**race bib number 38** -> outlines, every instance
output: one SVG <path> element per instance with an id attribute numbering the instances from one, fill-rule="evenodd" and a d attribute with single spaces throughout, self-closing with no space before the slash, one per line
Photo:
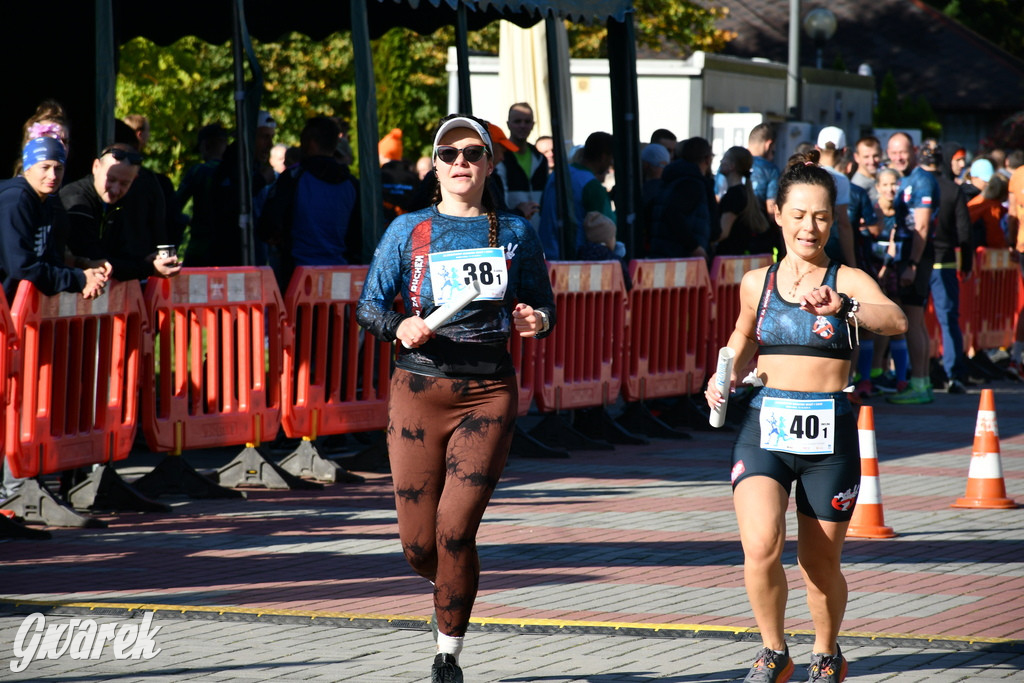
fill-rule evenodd
<path id="1" fill-rule="evenodd" d="M 803 455 L 830 454 L 834 452 L 835 411 L 834 399 L 810 400 L 803 400 L 765 397 L 760 412 L 761 448 Z"/>
<path id="2" fill-rule="evenodd" d="M 434 303 L 440 305 L 446 303 L 460 290 L 476 280 L 480 283 L 481 293 L 478 300 L 503 300 L 506 291 L 508 276 L 503 248 L 484 248 L 432 253 L 428 256 Z"/>

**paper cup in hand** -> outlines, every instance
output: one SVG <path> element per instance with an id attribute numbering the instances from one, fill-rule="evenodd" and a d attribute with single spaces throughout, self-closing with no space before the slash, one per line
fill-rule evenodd
<path id="1" fill-rule="evenodd" d="M 160 260 L 176 257 L 177 255 L 177 245 L 157 245 L 156 251 L 157 259 Z"/>
<path id="2" fill-rule="evenodd" d="M 723 398 L 722 404 L 717 408 L 712 408 L 709 418 L 710 426 L 717 428 L 723 426 L 727 410 L 733 364 L 735 356 L 735 351 L 728 347 L 722 347 L 719 352 L 717 368 L 715 378 L 715 386 Z"/>

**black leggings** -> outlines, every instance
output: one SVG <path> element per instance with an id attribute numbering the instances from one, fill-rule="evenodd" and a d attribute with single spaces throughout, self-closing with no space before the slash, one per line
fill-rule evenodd
<path id="1" fill-rule="evenodd" d="M 394 484 L 400 538 L 406 560 L 417 573 L 435 583 L 434 602 L 440 632 L 456 638 L 465 634 L 478 587 L 480 569 L 475 538 L 484 512 L 506 462 L 518 408 L 518 390 L 515 378 L 457 380 L 419 375 L 396 368 L 390 385 L 388 447 Z"/>

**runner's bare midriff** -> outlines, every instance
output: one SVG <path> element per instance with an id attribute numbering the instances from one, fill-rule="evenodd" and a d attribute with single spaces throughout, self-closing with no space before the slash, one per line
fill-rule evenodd
<path id="1" fill-rule="evenodd" d="M 762 355 L 756 360 L 757 370 L 765 386 L 782 390 L 809 392 L 831 392 L 842 391 L 849 383 L 850 361 L 826 358 L 790 355 Z"/>

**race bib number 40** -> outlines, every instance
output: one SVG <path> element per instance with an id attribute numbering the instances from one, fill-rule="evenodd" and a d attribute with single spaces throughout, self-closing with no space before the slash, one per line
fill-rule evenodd
<path id="1" fill-rule="evenodd" d="M 503 300 L 507 286 L 508 275 L 503 249 L 499 247 L 450 251 L 429 254 L 429 263 L 434 303 L 440 305 L 446 303 L 459 291 L 475 280 L 480 283 L 481 293 L 477 300 Z"/>
<path id="2" fill-rule="evenodd" d="M 763 449 L 806 455 L 834 453 L 835 412 L 834 399 L 804 400 L 767 397 L 763 399 L 760 415 L 761 438 L 760 445 Z"/>

